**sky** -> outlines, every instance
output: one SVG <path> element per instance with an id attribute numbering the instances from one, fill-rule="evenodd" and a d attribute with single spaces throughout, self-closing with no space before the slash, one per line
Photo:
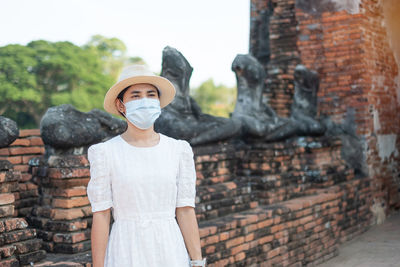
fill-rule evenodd
<path id="1" fill-rule="evenodd" d="M 42 39 L 50 41 L 69 41 L 77 45 L 82 45 L 89 41 L 90 37 L 96 34 L 100 34 L 106 37 L 115 37 L 120 39 L 126 44 L 129 56 L 138 56 L 144 59 L 152 71 L 161 72 L 161 60 L 163 48 L 168 45 L 178 49 L 186 58 L 194 69 L 190 85 L 193 89 L 209 78 L 213 78 L 216 84 L 224 84 L 230 86 L 236 85 L 235 75 L 231 70 L 231 65 L 236 55 L 248 53 L 249 42 L 250 0 L 111 0 L 0 0 L 0 46 L 11 44 L 18 44 L 25 45 L 31 41 Z"/>

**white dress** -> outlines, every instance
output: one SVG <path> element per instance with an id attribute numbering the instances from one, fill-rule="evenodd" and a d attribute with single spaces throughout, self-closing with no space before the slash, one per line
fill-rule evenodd
<path id="1" fill-rule="evenodd" d="M 112 215 L 114 219 L 110 233 L 105 256 L 105 267 L 157 267 L 161 266 L 174 267 L 190 267 L 190 258 L 181 232 L 175 216 L 176 207 L 190 206 L 195 208 L 196 184 L 196 173 L 192 148 L 187 141 L 169 137 L 160 133 L 160 140 L 157 145 L 150 147 L 139 147 L 131 145 L 119 135 L 101 143 L 90 146 L 88 150 L 88 159 L 90 163 L 90 172 L 91 178 L 87 187 L 87 193 L 93 212 L 104 210 L 111 207 Z"/>

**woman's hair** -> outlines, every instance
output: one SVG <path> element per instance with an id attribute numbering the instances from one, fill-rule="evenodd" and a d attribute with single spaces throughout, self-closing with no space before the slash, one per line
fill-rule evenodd
<path id="1" fill-rule="evenodd" d="M 130 85 L 125 88 L 118 94 L 117 99 L 119 99 L 122 103 L 123 101 L 123 97 L 125 93 L 130 86 L 133 86 L 131 85 Z M 156 86 L 157 95 L 158 93 L 158 99 L 160 96 L 160 92 L 158 88 Z M 119 111 L 118 112 L 124 117 L 125 117 L 124 114 Z"/>

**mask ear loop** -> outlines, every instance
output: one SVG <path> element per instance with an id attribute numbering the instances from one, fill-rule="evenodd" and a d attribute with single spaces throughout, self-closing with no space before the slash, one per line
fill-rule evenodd
<path id="1" fill-rule="evenodd" d="M 123 101 L 119 98 L 117 99 L 126 107 Z M 121 112 L 124 116 L 126 119 L 126 112 L 125 114 L 122 110 Z"/>

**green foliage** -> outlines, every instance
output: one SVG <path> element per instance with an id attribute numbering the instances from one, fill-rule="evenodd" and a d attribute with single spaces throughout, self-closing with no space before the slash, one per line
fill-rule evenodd
<path id="1" fill-rule="evenodd" d="M 104 63 L 103 68 L 104 73 L 109 74 L 115 80 L 117 80 L 121 70 L 125 65 L 136 64 L 146 64 L 140 57 L 127 57 L 127 49 L 125 45 L 122 41 L 117 38 L 107 38 L 101 35 L 94 35 L 90 40 L 84 47 L 84 49 L 90 50 L 98 55 Z"/>
<path id="2" fill-rule="evenodd" d="M 68 42 L 51 42 L 41 40 L 30 42 L 27 46 L 15 45 L 8 45 L 0 48 L 0 95 L 4 96 L 0 100 L 0 114 L 16 121 L 21 129 L 34 126 L 38 127 L 41 118 L 48 107 L 65 103 L 70 103 L 80 110 L 85 112 L 95 108 L 102 108 L 104 94 L 115 80 L 109 75 L 104 73 L 104 63 L 95 50 L 80 47 Z"/>
<path id="3" fill-rule="evenodd" d="M 203 112 L 216 116 L 229 117 L 231 112 L 233 112 L 235 106 L 236 100 L 236 87 L 229 87 L 222 85 L 215 85 L 213 80 L 209 79 L 201 84 L 199 87 L 194 89 L 192 95 L 193 97 L 202 109 Z"/>
<path id="4" fill-rule="evenodd" d="M 43 40 L 33 41 L 26 46 L 18 45 L 8 45 L 0 48 L 0 101 L 0 114 L 15 120 L 20 128 L 37 128 L 43 115 L 49 107 L 67 103 L 71 104 L 81 111 L 86 112 L 94 108 L 103 109 L 103 101 L 105 93 L 117 79 L 123 66 L 135 63 L 146 64 L 140 57 L 127 57 L 127 49 L 124 43 L 116 38 L 109 38 L 99 35 L 94 35 L 86 45 L 80 47 L 68 42 L 51 42 Z M 193 90 L 193 96 L 204 112 L 217 116 L 229 117 L 229 113 L 233 111 L 236 99 L 236 88 L 230 88 L 223 85 L 215 85 L 211 78 Z"/>

